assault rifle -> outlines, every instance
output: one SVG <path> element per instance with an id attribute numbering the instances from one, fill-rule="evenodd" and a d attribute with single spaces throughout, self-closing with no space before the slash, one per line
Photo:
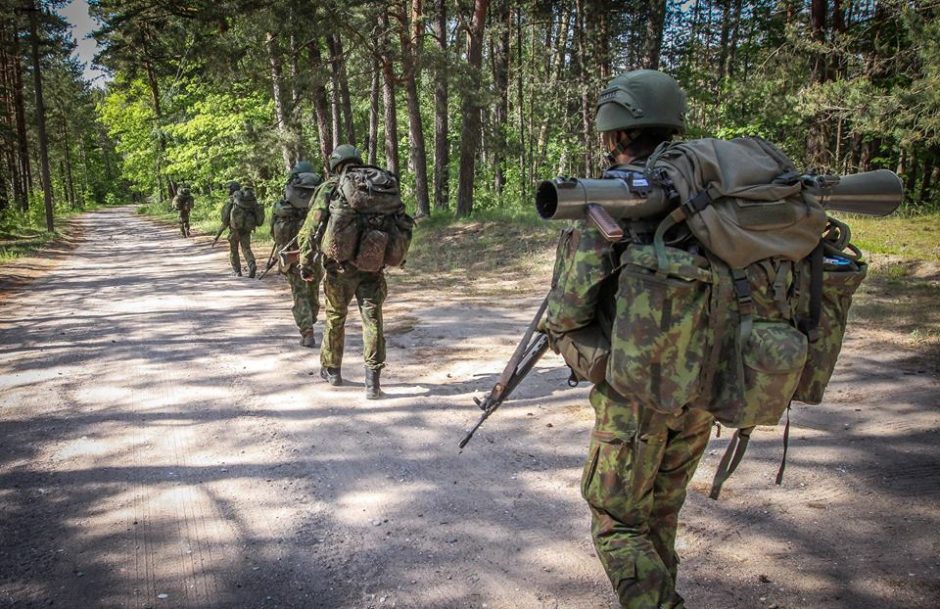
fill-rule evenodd
<path id="1" fill-rule="evenodd" d="M 590 219 L 609 241 L 618 241 L 623 235 L 623 231 L 616 221 L 622 219 L 643 219 L 665 214 L 674 206 L 662 188 L 652 185 L 645 179 L 593 179 L 561 177 L 540 182 L 536 194 L 536 210 L 543 219 Z M 881 169 L 852 175 L 842 176 L 809 174 L 794 177 L 802 183 L 804 195 L 820 203 L 825 209 L 872 216 L 885 216 L 893 212 L 903 200 L 903 185 L 899 177 L 890 170 Z"/>
<path id="2" fill-rule="evenodd" d="M 466 434 L 459 444 L 459 448 L 464 448 L 476 431 L 491 414 L 493 414 L 532 369 L 548 348 L 548 338 L 544 333 L 537 331 L 537 327 L 546 309 L 548 301 L 547 296 L 541 304 L 534 318 L 527 328 L 521 340 L 499 378 L 484 400 L 475 397 L 474 401 L 483 412 L 480 418 L 474 426 L 468 430 Z"/>
<path id="3" fill-rule="evenodd" d="M 229 228 L 229 225 L 223 225 L 216 234 L 214 239 L 211 244 L 210 247 L 214 247 L 223 233 L 225 232 L 225 230 Z"/>

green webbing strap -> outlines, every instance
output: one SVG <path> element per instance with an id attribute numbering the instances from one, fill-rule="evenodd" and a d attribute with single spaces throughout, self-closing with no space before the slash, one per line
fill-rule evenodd
<path id="1" fill-rule="evenodd" d="M 742 268 L 731 268 L 732 279 L 735 297 L 737 301 L 740 319 L 739 336 L 739 350 L 743 348 L 751 332 L 753 325 L 753 313 L 754 309 L 749 280 L 746 270 Z"/>
<path id="2" fill-rule="evenodd" d="M 789 411 L 790 413 L 790 403 L 788 403 L 786 414 L 786 423 L 783 438 L 783 454 L 780 466 L 775 481 L 776 485 L 781 485 L 786 464 L 790 426 Z"/>
<path id="3" fill-rule="evenodd" d="M 738 429 L 732 438 L 722 458 L 714 477 L 709 495 L 710 499 L 718 499 L 721 489 L 724 483 L 736 469 L 742 459 L 747 447 L 752 432 L 755 427 L 751 427 Z"/>
<path id="4" fill-rule="evenodd" d="M 668 268 L 668 261 L 666 255 L 664 237 L 666 232 L 673 227 L 687 218 L 681 206 L 679 207 L 662 220 L 655 231 L 653 243 L 657 259 L 658 271 L 664 274 Z"/>
<path id="5" fill-rule="evenodd" d="M 819 337 L 819 323 L 821 315 L 822 301 L 824 250 L 822 240 L 809 255 L 810 271 L 810 288 L 808 317 L 800 320 L 797 327 L 808 339 L 812 343 L 817 341 Z"/>
<path id="6" fill-rule="evenodd" d="M 774 299 L 777 306 L 778 310 L 785 319 L 790 319 L 791 315 L 787 297 L 788 287 L 788 283 L 787 279 L 792 267 L 791 262 L 782 260 L 776 272 L 773 283 Z"/>

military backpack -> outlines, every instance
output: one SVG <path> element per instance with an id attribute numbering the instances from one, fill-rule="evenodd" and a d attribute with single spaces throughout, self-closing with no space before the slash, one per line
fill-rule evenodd
<path id="1" fill-rule="evenodd" d="M 244 188 L 232 194 L 232 204 L 230 208 L 229 224 L 232 229 L 243 232 L 249 232 L 253 230 L 258 226 L 262 225 L 264 221 L 264 207 L 258 204 L 254 191 L 250 188 Z"/>
<path id="2" fill-rule="evenodd" d="M 414 221 L 406 212 L 401 199 L 398 180 L 395 175 L 381 168 L 372 166 L 353 166 L 343 170 L 330 197 L 329 216 L 321 243 L 321 250 L 326 257 L 335 261 L 348 263 L 363 271 L 374 272 L 386 266 L 403 266 L 412 238 Z"/>
<path id="3" fill-rule="evenodd" d="M 707 139 L 663 145 L 642 165 L 625 168 L 665 191 L 675 205 L 668 215 L 630 225 L 631 238 L 627 244 L 609 244 L 589 231 L 567 236 L 588 241 L 560 246 L 553 289 L 560 295 L 550 300 L 546 328 L 553 333 L 576 331 L 609 338 L 609 353 L 556 339 L 556 348 L 585 369 L 575 372 L 596 382 L 599 374 L 618 392 L 664 413 L 678 413 L 684 408 L 699 408 L 711 412 L 719 423 L 738 430 L 721 464 L 712 489 L 713 498 L 742 457 L 754 425 L 776 425 L 793 399 L 817 404 L 836 364 L 852 295 L 865 275 L 866 267 L 859 251 L 849 244 L 848 227 L 830 218 L 812 197 L 804 197 L 801 176 L 781 150 L 758 138 L 741 138 L 730 141 Z M 604 294 L 615 303 L 608 326 L 597 319 Z"/>
<path id="4" fill-rule="evenodd" d="M 186 191 L 187 192 L 180 192 L 174 197 L 173 202 L 174 208 L 178 211 L 191 211 L 194 205 L 194 199 L 190 192 Z"/>

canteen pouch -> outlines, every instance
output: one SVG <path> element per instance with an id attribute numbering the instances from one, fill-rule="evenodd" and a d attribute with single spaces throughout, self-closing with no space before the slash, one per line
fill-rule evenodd
<path id="1" fill-rule="evenodd" d="M 661 251 L 665 265 L 660 269 L 654 245 L 631 245 L 622 253 L 615 312 L 611 336 L 611 349 L 605 379 L 618 393 L 628 396 L 660 412 L 676 413 L 698 397 L 703 366 L 708 360 L 708 309 L 712 277 L 707 259 L 680 249 L 666 246 Z"/>

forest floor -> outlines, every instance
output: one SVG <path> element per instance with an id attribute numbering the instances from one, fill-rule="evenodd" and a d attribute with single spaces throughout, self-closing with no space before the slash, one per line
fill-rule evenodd
<path id="1" fill-rule="evenodd" d="M 75 219 L 75 247 L 14 261 L 0 271 L 0 607 L 132 608 L 513 609 L 607 609 L 617 605 L 590 541 L 588 511 L 577 490 L 592 421 L 584 387 L 569 389 L 561 360 L 550 353 L 461 453 L 456 444 L 479 413 L 472 401 L 493 384 L 545 291 L 553 248 L 546 242 L 533 262 L 436 273 L 393 269 L 385 312 L 388 354 L 383 401 L 364 400 L 359 319 L 350 312 L 344 387 L 332 388 L 319 380 L 317 351 L 298 346 L 286 283 L 274 271 L 262 281 L 229 276 L 225 242 L 210 250 L 208 236 L 184 240 L 174 227 L 151 222 L 128 207 L 93 212 Z M 934 609 L 940 605 L 940 369 L 936 337 L 938 268 L 917 266 L 899 279 L 922 282 L 924 292 L 905 292 L 889 274 L 873 278 L 861 296 L 838 368 L 822 406 L 794 406 L 786 473 L 782 486 L 773 485 L 782 450 L 782 426 L 756 431 L 746 458 L 716 502 L 707 498 L 708 484 L 730 434 L 713 439 L 694 479 L 681 518 L 679 587 L 690 609 Z M 439 239 L 439 248 L 464 247 L 459 230 Z"/>

